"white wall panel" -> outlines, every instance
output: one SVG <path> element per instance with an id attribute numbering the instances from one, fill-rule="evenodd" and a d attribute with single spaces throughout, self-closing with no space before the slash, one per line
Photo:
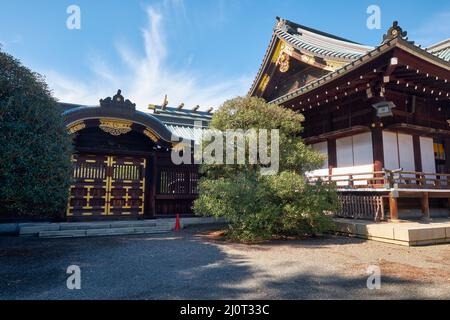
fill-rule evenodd
<path id="1" fill-rule="evenodd" d="M 422 162 L 422 171 L 426 173 L 436 173 L 435 159 L 434 155 L 433 140 L 432 138 L 422 137 L 420 137 L 421 158 Z"/>
<path id="2" fill-rule="evenodd" d="M 324 169 L 328 168 L 328 146 L 326 141 L 324 142 L 322 142 L 311 145 L 312 148 L 318 152 L 326 156 L 327 157 L 323 164 L 322 169 Z"/>
<path id="3" fill-rule="evenodd" d="M 412 135 L 402 134 L 399 133 L 398 136 L 399 160 L 400 166 L 403 170 L 408 171 L 415 171 L 414 153 L 413 140 Z"/>
<path id="4" fill-rule="evenodd" d="M 371 132 L 365 133 L 353 136 L 353 146 L 354 164 L 355 166 L 368 165 L 373 164 L 373 155 L 372 140 L 372 136 Z"/>
<path id="5" fill-rule="evenodd" d="M 397 134 L 392 132 L 383 131 L 383 141 L 384 161 L 384 165 L 385 169 L 391 170 L 400 168 L 398 153 L 398 151 Z"/>
<path id="6" fill-rule="evenodd" d="M 337 164 L 338 167 L 345 167 L 352 166 L 354 165 L 353 160 L 353 148 L 352 137 L 344 137 L 346 138 L 337 139 L 336 142 Z"/>

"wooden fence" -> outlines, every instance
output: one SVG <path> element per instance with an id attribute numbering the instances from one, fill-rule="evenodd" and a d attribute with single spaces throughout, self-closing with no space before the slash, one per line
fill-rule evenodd
<path id="1" fill-rule="evenodd" d="M 339 194 L 339 199 L 341 207 L 339 211 L 335 215 L 338 217 L 369 220 L 380 221 L 385 219 L 383 200 L 382 196 L 372 195 L 357 195 Z"/>

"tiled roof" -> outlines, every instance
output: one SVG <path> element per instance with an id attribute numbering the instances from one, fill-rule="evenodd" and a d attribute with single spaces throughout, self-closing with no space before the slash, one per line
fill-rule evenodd
<path id="1" fill-rule="evenodd" d="M 351 61 L 360 57 L 374 48 L 372 47 L 363 45 L 326 33 L 285 20 L 281 19 L 273 31 L 277 36 L 301 51 L 307 51 L 312 53 L 317 56 L 337 58 L 339 59 Z"/>
<path id="2" fill-rule="evenodd" d="M 249 94 L 253 94 L 258 84 L 262 77 L 265 67 L 269 62 L 270 57 L 275 47 L 275 43 L 278 38 L 285 41 L 301 52 L 308 52 L 313 55 L 324 58 L 331 58 L 337 60 L 341 60 L 348 63 L 354 61 L 373 49 L 373 47 L 362 45 L 352 41 L 330 34 L 304 26 L 295 23 L 281 18 L 277 17 L 277 22 L 268 47 L 265 54 L 264 58 L 250 89 Z"/>
<path id="3" fill-rule="evenodd" d="M 442 59 L 446 61 L 450 61 L 450 39 L 446 39 L 448 40 L 443 41 L 432 46 L 426 49 L 430 52 L 441 59 Z"/>
<path id="4" fill-rule="evenodd" d="M 202 127 L 197 127 L 181 126 L 177 125 L 165 124 L 168 129 L 175 135 L 184 139 L 191 140 L 197 142 L 201 141 L 202 131 L 206 128 Z"/>
<path id="5" fill-rule="evenodd" d="M 347 64 L 333 72 L 330 73 L 296 90 L 270 101 L 270 103 L 277 104 L 284 103 L 303 94 L 304 94 L 332 81 L 337 78 L 353 70 L 362 66 L 369 61 L 398 45 L 408 49 L 426 57 L 430 58 L 439 64 L 450 70 L 450 66 L 449 61 L 439 57 L 429 49 L 425 50 L 418 46 L 401 38 L 397 38 L 384 42 L 379 46 L 370 51 L 356 60 Z"/>
<path id="6" fill-rule="evenodd" d="M 445 60 L 446 61 L 450 61 L 450 48 L 447 48 L 440 51 L 433 53 L 435 55 L 441 59 Z"/>
<path id="7" fill-rule="evenodd" d="M 153 115 L 164 123 L 167 128 L 175 135 L 184 139 L 192 140 L 196 142 L 200 142 L 202 131 L 207 128 L 212 117 L 212 113 L 210 112 L 177 108 L 155 106 Z"/>

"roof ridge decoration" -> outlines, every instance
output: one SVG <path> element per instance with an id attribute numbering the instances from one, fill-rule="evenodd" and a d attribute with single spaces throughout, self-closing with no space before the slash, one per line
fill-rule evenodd
<path id="1" fill-rule="evenodd" d="M 414 44 L 414 41 L 408 41 L 407 32 L 408 31 L 405 31 L 399 26 L 398 21 L 394 21 L 392 26 L 388 29 L 387 33 L 383 35 L 383 39 L 382 44 L 386 43 L 387 42 L 396 38 L 399 38 L 409 42 L 410 44 Z"/>
<path id="2" fill-rule="evenodd" d="M 126 101 L 121 93 L 121 89 L 118 89 L 117 93 L 112 97 L 108 97 L 104 99 L 100 99 L 100 107 L 108 107 L 121 108 L 125 108 L 134 111 L 136 110 L 136 104 L 131 102 L 128 98 Z"/>

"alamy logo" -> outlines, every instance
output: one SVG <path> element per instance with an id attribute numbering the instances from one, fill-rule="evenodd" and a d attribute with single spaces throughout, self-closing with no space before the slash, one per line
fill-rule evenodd
<path id="1" fill-rule="evenodd" d="M 377 5 L 370 5 L 367 9 L 367 13 L 369 16 L 366 23 L 368 30 L 372 30 L 376 29 L 377 30 L 381 29 L 381 8 Z"/>
<path id="2" fill-rule="evenodd" d="M 367 274 L 369 274 L 369 276 L 366 283 L 367 284 L 367 288 L 371 290 L 377 290 L 381 289 L 381 271 L 380 267 L 373 265 L 372 265 L 367 268 L 366 273 Z"/>
<path id="3" fill-rule="evenodd" d="M 217 130 L 203 129 L 200 142 L 193 145 L 193 151 L 191 141 L 183 139 L 177 144 L 182 147 L 172 149 L 171 156 L 172 162 L 177 165 L 186 164 L 192 164 L 192 159 L 195 164 L 224 165 L 259 165 L 261 174 L 264 175 L 274 175 L 278 173 L 279 167 L 279 140 L 280 142 L 279 130 L 256 129 L 244 130 L 240 129 L 236 130 L 227 130 L 224 132 Z M 178 142 L 174 136 L 171 140 Z"/>
<path id="4" fill-rule="evenodd" d="M 66 25 L 69 30 L 80 30 L 81 28 L 81 10 L 79 6 L 75 5 L 71 5 L 67 7 L 66 12 L 69 16 L 66 21 Z"/>
<path id="5" fill-rule="evenodd" d="M 66 284 L 68 289 L 71 290 L 80 290 L 81 288 L 81 270 L 79 266 L 75 265 L 70 265 L 67 269 L 66 273 L 71 275 L 67 278 Z"/>

